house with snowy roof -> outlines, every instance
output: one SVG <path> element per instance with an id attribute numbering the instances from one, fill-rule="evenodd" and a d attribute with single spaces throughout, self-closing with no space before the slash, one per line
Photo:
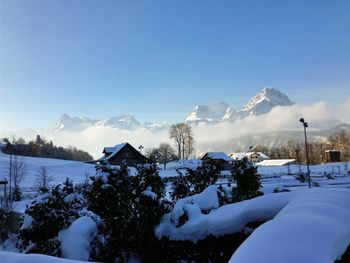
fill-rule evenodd
<path id="1" fill-rule="evenodd" d="M 208 152 L 200 159 L 204 162 L 202 163 L 213 163 L 218 168 L 221 170 L 230 170 L 232 167 L 232 162 L 235 161 L 226 154 L 227 153 L 221 152 Z"/>
<path id="2" fill-rule="evenodd" d="M 148 158 L 147 158 L 143 155 L 130 144 L 126 142 L 127 143 L 124 143 L 118 144 L 112 147 L 104 147 L 103 152 L 104 156 L 102 157 L 98 160 L 99 162 L 104 161 L 108 161 L 110 164 L 115 165 L 120 165 L 124 160 L 128 165 L 129 166 L 135 166 L 140 164 L 144 164 L 149 162 Z"/>
<path id="3" fill-rule="evenodd" d="M 270 159 L 267 155 L 261 152 L 247 152 L 243 153 L 232 153 L 229 155 L 232 159 L 237 160 L 243 159 L 245 157 L 250 161 L 254 163 L 262 162 L 262 161 Z"/>

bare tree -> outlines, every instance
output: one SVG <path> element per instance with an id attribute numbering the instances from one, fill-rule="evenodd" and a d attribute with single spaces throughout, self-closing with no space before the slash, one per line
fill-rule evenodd
<path id="1" fill-rule="evenodd" d="M 154 163 L 158 161 L 159 157 L 159 153 L 157 148 L 146 148 L 145 152 L 145 156 L 149 159 L 151 163 Z"/>
<path id="2" fill-rule="evenodd" d="M 14 156 L 12 161 L 10 169 L 12 169 L 12 173 L 11 171 L 13 186 L 18 188 L 19 184 L 25 176 L 27 171 L 27 164 L 23 161 L 24 160 L 17 157 L 19 156 Z"/>
<path id="3" fill-rule="evenodd" d="M 191 126 L 185 123 L 177 123 L 179 124 L 175 124 L 171 125 L 169 132 L 169 137 L 174 140 L 177 150 L 179 159 L 183 159 L 189 156 L 193 153 L 194 149 L 194 140 L 192 131 Z"/>
<path id="4" fill-rule="evenodd" d="M 43 167 L 40 167 L 37 173 L 37 183 L 38 191 L 44 193 L 48 191 L 49 183 L 53 180 L 52 176 L 49 176 L 47 168 L 45 166 L 41 166 Z"/>
<path id="5" fill-rule="evenodd" d="M 23 161 L 24 160 L 17 157 L 19 156 L 14 155 L 10 155 L 9 166 L 8 165 L 9 185 L 9 196 L 11 200 L 15 194 L 15 201 L 19 201 L 20 199 L 21 194 L 20 192 L 19 185 L 21 181 L 25 176 L 27 171 L 27 164 Z"/>
<path id="6" fill-rule="evenodd" d="M 159 162 L 164 164 L 164 169 L 166 169 L 166 163 L 175 159 L 175 152 L 171 146 L 167 143 L 161 143 L 158 149 L 159 157 Z"/>

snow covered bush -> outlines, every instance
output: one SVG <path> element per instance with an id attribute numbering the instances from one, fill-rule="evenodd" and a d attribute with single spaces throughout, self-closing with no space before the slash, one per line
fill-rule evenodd
<path id="1" fill-rule="evenodd" d="M 260 176 L 257 172 L 257 167 L 253 163 L 249 162 L 246 157 L 242 159 L 234 161 L 232 167 L 231 174 L 234 180 L 236 181 L 237 187 L 233 189 L 233 201 L 240 201 L 253 198 L 263 194 L 259 189 L 261 188 Z"/>
<path id="2" fill-rule="evenodd" d="M 44 194 L 38 196 L 32 204 L 25 211 L 25 216 L 18 235 L 18 247 L 22 252 L 29 253 L 38 253 L 56 256 L 61 256 L 60 243 L 58 239 L 58 235 L 59 231 L 68 227 L 73 221 L 79 217 L 79 212 L 84 205 L 82 197 L 73 193 L 68 194 L 65 190 L 62 190 L 60 184 Z"/>
<path id="3" fill-rule="evenodd" d="M 92 184 L 90 189 L 86 194 L 89 209 L 101 217 L 102 223 L 99 227 L 99 233 L 94 241 L 93 256 L 94 260 L 114 262 L 115 261 L 126 261 L 131 255 L 142 257 L 143 253 L 147 253 L 147 247 L 151 246 L 155 239 L 153 230 L 166 210 L 166 205 L 163 201 L 164 191 L 164 184 L 158 174 L 156 164 L 140 166 L 136 176 L 130 176 L 127 167 L 125 163 L 118 167 L 113 167 L 107 164 L 102 164 L 97 166 L 97 174 L 92 178 Z"/>
<path id="4" fill-rule="evenodd" d="M 16 202 L 21 200 L 22 198 L 22 193 L 18 185 L 17 184 L 14 188 L 12 195 L 13 196 L 13 200 L 16 201 Z"/>
<path id="5" fill-rule="evenodd" d="M 216 166 L 210 163 L 204 163 L 195 169 L 186 168 L 186 172 L 185 176 L 181 170 L 177 170 L 178 176 L 174 178 L 171 196 L 174 201 L 185 197 L 203 192 L 209 185 L 215 184 L 220 174 L 220 170 L 216 168 Z"/>

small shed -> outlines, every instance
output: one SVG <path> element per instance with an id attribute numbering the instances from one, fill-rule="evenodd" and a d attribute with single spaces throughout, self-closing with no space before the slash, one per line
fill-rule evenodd
<path id="1" fill-rule="evenodd" d="M 339 162 L 341 161 L 340 158 L 341 155 L 339 150 L 326 150 L 325 153 L 325 159 L 327 163 L 334 162 Z"/>
<path id="2" fill-rule="evenodd" d="M 203 163 L 209 162 L 215 164 L 218 169 L 223 170 L 229 170 L 233 167 L 232 166 L 233 159 L 229 157 L 226 153 L 222 152 L 208 152 L 200 159 L 204 162 Z"/>
<path id="3" fill-rule="evenodd" d="M 258 166 L 284 166 L 288 165 L 295 164 L 295 159 L 272 159 L 270 160 L 264 160 L 255 164 Z"/>
<path id="4" fill-rule="evenodd" d="M 142 164 L 148 163 L 150 161 L 130 144 L 126 142 L 127 143 L 124 143 L 118 144 L 113 147 L 105 147 L 103 151 L 103 152 L 105 156 L 99 159 L 99 161 L 107 161 L 111 164 L 116 165 L 120 165 L 124 161 L 126 162 L 128 166 L 136 166 Z"/>

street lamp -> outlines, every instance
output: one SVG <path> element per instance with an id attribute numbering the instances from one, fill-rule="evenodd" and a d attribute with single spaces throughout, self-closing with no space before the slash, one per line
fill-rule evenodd
<path id="1" fill-rule="evenodd" d="M 304 118 L 300 118 L 299 122 L 303 123 L 304 131 L 305 143 L 306 157 L 307 171 L 307 175 L 309 188 L 311 188 L 310 171 L 309 166 L 308 149 L 307 139 L 306 130 L 307 126 L 308 128 L 308 124 L 309 123 L 305 122 Z"/>

